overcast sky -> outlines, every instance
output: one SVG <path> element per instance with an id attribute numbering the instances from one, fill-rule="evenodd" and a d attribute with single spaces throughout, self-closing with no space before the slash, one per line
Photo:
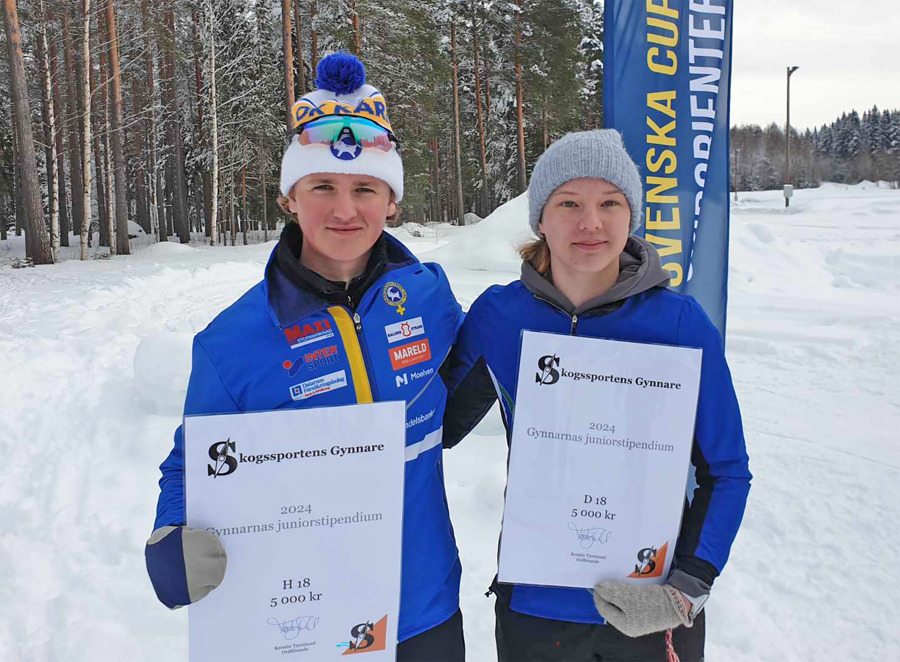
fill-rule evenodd
<path id="1" fill-rule="evenodd" d="M 872 107 L 900 109 L 900 3 L 895 0 L 734 0 L 733 46 L 731 104 L 731 125 L 753 123 L 764 126 L 773 121 L 784 126 L 786 109 L 786 67 L 793 64 L 800 67 L 791 77 L 791 125 L 800 130 L 832 122 L 844 112 L 854 108 L 860 112 Z"/>

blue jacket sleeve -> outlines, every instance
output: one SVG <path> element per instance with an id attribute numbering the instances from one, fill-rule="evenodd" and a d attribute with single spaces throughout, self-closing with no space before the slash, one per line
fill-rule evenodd
<path id="1" fill-rule="evenodd" d="M 699 347 L 703 350 L 699 396 L 692 459 L 695 486 L 684 515 L 676 552 L 675 567 L 711 585 L 725 565 L 742 519 L 750 487 L 751 476 L 738 403 L 720 335 L 694 298 L 688 298 L 678 326 L 679 345 Z"/>
<path id="2" fill-rule="evenodd" d="M 482 419 L 490 409 L 497 397 L 484 356 L 484 343 L 487 337 L 481 328 L 481 319 L 479 303 L 477 299 L 465 317 L 442 375 L 449 393 L 448 400 L 443 422 L 443 447 L 450 448 L 460 442 Z"/>
<path id="3" fill-rule="evenodd" d="M 210 356 L 198 337 L 194 337 L 192 353 L 192 366 L 184 408 L 184 415 L 236 413 L 241 410 L 221 379 Z M 154 530 L 162 526 L 173 525 L 185 525 L 183 425 L 175 430 L 173 449 L 160 467 L 162 476 L 159 482 L 160 491 Z"/>

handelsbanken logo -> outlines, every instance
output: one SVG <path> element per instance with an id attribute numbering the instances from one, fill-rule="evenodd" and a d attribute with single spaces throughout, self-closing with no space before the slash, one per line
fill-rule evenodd
<path id="1" fill-rule="evenodd" d="M 538 360 L 538 369 L 540 372 L 536 373 L 535 379 L 537 384 L 544 385 L 551 385 L 557 383 L 560 377 L 559 371 L 554 369 L 560 365 L 560 360 L 558 356 L 554 354 L 552 355 L 545 355 Z"/>
<path id="2" fill-rule="evenodd" d="M 235 471 L 238 465 L 237 460 L 230 454 L 236 452 L 236 443 L 229 440 L 217 442 L 211 445 L 208 452 L 210 458 L 216 463 L 213 465 L 208 465 L 208 476 L 216 477 L 229 475 Z"/>

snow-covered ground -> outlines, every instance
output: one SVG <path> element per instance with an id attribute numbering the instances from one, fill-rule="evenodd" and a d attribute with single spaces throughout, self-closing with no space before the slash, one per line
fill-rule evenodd
<path id="1" fill-rule="evenodd" d="M 733 208 L 728 353 L 742 407 L 754 481 L 747 513 L 730 561 L 708 604 L 707 658 L 710 662 L 897 660 L 900 637 L 893 615 L 900 598 L 900 573 L 892 554 L 900 547 L 900 379 L 900 191 L 864 184 L 797 191 L 787 211 L 779 192 L 741 193 Z M 186 660 L 186 611 L 170 612 L 157 603 L 143 566 L 143 545 L 153 522 L 158 465 L 167 453 L 179 418 L 189 369 L 191 336 L 258 279 L 273 242 L 236 248 L 154 244 L 126 257 L 16 270 L 0 268 L 0 660 Z M 483 595 L 493 575 L 505 477 L 505 443 L 496 409 L 467 441 L 445 455 L 450 504 L 465 569 L 462 600 L 470 661 L 494 660 L 492 600 Z M 518 268 L 512 247 L 525 236 L 525 200 L 517 199 L 474 227 L 418 230 L 408 226 L 393 231 L 421 256 L 442 262 L 464 307 L 469 305 L 488 284 L 516 279 Z M 21 247 L 14 240 L 0 244 L 0 258 L 14 256 Z"/>

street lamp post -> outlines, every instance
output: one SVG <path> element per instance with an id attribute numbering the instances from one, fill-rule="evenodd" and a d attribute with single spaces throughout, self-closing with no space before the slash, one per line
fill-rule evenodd
<path id="1" fill-rule="evenodd" d="M 785 207 L 789 207 L 789 201 L 792 194 L 792 190 L 790 174 L 790 76 L 800 67 L 796 66 L 789 66 L 787 69 L 787 100 L 786 123 L 786 149 L 785 182 L 784 192 L 785 200 Z"/>

